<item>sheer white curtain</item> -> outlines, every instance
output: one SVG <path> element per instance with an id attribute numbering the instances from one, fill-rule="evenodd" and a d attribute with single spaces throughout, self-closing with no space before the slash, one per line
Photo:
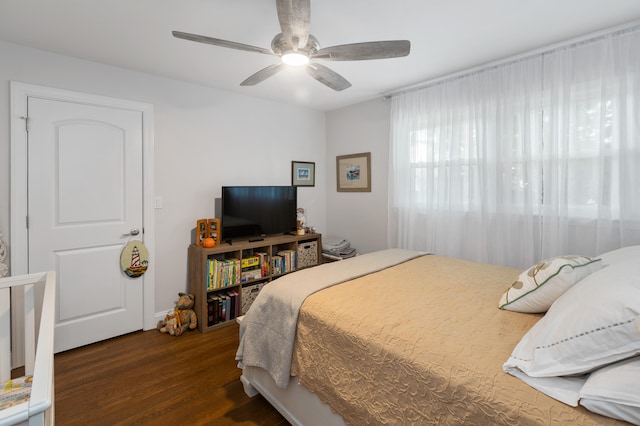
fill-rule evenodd
<path id="1" fill-rule="evenodd" d="M 547 257 L 561 253 L 576 253 L 597 254 L 619 247 L 640 243 L 640 31 L 628 31 L 576 46 L 555 51 L 544 56 L 544 109 L 543 132 L 544 156 L 544 195 L 541 257 Z"/>
<path id="2" fill-rule="evenodd" d="M 389 192 L 388 246 L 431 251 L 438 254 L 512 266 L 525 267 L 543 258 L 559 254 L 595 254 L 617 247 L 640 243 L 639 222 L 640 184 L 640 77 L 638 32 L 629 31 L 497 66 L 392 98 Z"/>

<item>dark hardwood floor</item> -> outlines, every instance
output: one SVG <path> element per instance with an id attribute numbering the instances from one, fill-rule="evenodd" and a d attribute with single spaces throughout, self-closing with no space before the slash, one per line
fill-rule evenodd
<path id="1" fill-rule="evenodd" d="M 289 424 L 261 395 L 251 399 L 245 394 L 239 378 L 241 372 L 237 367 L 234 358 L 238 343 L 238 326 L 236 324 L 205 334 L 192 330 L 178 337 L 153 331 L 138 332 L 55 355 L 55 425 L 125 425 L 136 424 L 169 425 L 285 425 Z"/>

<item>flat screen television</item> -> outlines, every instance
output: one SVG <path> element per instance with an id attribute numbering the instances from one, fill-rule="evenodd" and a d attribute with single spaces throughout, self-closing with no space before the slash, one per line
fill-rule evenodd
<path id="1" fill-rule="evenodd" d="M 293 186 L 223 186 L 222 190 L 221 207 L 221 237 L 223 241 L 230 241 L 236 239 L 259 239 L 265 236 L 289 233 L 296 230 L 297 187 Z"/>

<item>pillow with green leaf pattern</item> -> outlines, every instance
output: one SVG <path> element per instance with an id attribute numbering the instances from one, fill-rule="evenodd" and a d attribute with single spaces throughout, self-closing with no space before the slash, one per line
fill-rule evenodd
<path id="1" fill-rule="evenodd" d="M 502 309 L 526 313 L 543 313 L 547 311 L 554 301 L 572 286 L 588 275 L 602 268 L 603 262 L 599 259 L 576 255 L 555 257 L 541 262 L 522 272 L 501 297 L 498 307 Z"/>

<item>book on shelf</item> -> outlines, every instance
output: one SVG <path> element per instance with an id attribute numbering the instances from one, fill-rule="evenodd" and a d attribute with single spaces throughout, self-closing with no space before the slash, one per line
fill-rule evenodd
<path id="1" fill-rule="evenodd" d="M 243 269 L 247 269 L 257 267 L 259 267 L 260 263 L 260 256 L 256 255 L 251 256 L 243 258 L 242 261 L 241 266 Z"/>
<path id="2" fill-rule="evenodd" d="M 219 321 L 218 307 L 219 303 L 219 298 L 215 296 L 210 296 L 207 300 L 207 325 L 210 326 L 217 324 Z"/>
<path id="3" fill-rule="evenodd" d="M 226 294 L 221 294 L 219 295 L 220 301 L 220 308 L 219 312 L 220 322 L 225 321 L 228 319 L 227 314 L 228 314 L 227 310 L 228 298 Z"/>
<path id="4" fill-rule="evenodd" d="M 282 256 L 278 255 L 274 255 L 273 257 L 272 255 L 271 263 L 272 273 L 275 275 L 283 273 L 283 267 L 282 269 L 283 260 Z"/>
<path id="5" fill-rule="evenodd" d="M 211 258 L 207 260 L 207 290 L 209 291 L 234 285 L 241 283 L 241 262 L 237 259 L 219 259 Z"/>
<path id="6" fill-rule="evenodd" d="M 280 273 L 286 273 L 295 271 L 297 266 L 297 252 L 294 250 L 281 250 L 276 254 L 282 258 L 282 262 L 281 269 Z"/>
<path id="7" fill-rule="evenodd" d="M 239 316 L 241 309 L 239 299 L 239 292 L 235 288 L 227 290 L 221 290 L 208 297 L 207 302 L 207 326 L 212 326 L 222 322 L 232 320 Z"/>
<path id="8" fill-rule="evenodd" d="M 232 299 L 232 309 L 231 311 L 232 319 L 237 318 L 240 314 L 240 308 L 239 291 L 235 288 L 228 290 L 229 295 Z"/>
<path id="9" fill-rule="evenodd" d="M 255 269 L 254 269 L 243 271 L 242 270 L 241 277 L 241 282 L 243 283 L 254 280 L 259 279 L 263 277 L 262 270 L 259 268 Z"/>
<path id="10" fill-rule="evenodd" d="M 269 274 L 269 267 L 270 269 L 269 261 L 269 257 L 267 253 L 261 252 L 257 252 L 256 254 L 260 259 L 260 267 L 262 271 L 262 277 L 267 277 Z"/>
<path id="11" fill-rule="evenodd" d="M 242 269 L 241 274 L 241 282 L 243 283 L 254 280 L 259 279 L 264 277 L 263 269 L 262 265 L 264 261 L 263 259 L 266 254 L 257 253 L 251 256 L 243 258 L 241 266 Z"/>
<path id="12" fill-rule="evenodd" d="M 236 296 L 230 289 L 226 294 L 228 298 L 228 302 L 226 319 L 228 320 L 233 319 L 236 317 Z"/>

